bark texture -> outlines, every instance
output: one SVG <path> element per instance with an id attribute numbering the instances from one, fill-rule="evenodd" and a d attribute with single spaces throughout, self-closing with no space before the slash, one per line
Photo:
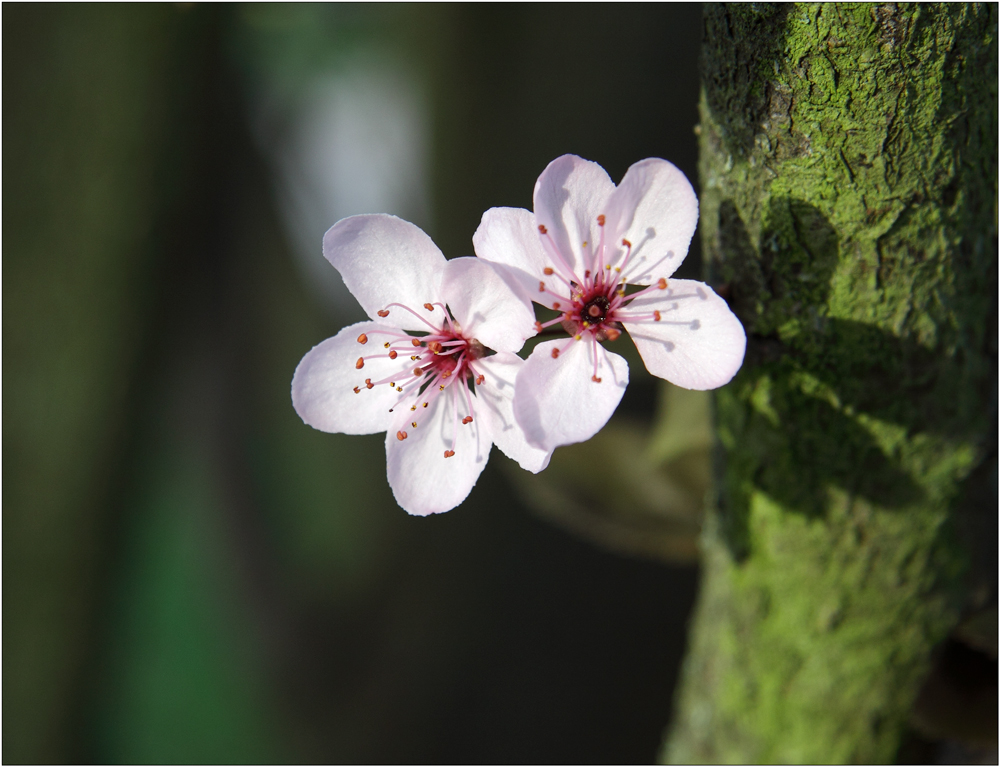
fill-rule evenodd
<path id="1" fill-rule="evenodd" d="M 669 762 L 891 762 L 935 647 L 969 608 L 996 596 L 978 580 L 969 530 L 996 529 L 997 297 L 997 7 L 973 5 L 767 5 L 711 6 L 706 10 L 701 113 L 701 230 L 711 282 L 728 286 L 730 302 L 748 330 L 748 359 L 735 381 L 717 393 L 717 489 L 703 538 L 704 576 L 674 722 L 662 756 Z"/>

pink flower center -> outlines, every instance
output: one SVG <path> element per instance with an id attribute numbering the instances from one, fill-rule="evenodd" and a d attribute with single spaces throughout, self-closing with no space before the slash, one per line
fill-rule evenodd
<path id="1" fill-rule="evenodd" d="M 625 271 L 632 255 L 632 244 L 626 239 L 620 241 L 626 252 L 618 264 L 608 263 L 604 237 L 605 215 L 598 215 L 597 220 L 600 230 L 600 242 L 589 253 L 590 266 L 581 276 L 570 268 L 571 259 L 565 258 L 544 225 L 538 227 L 543 244 L 557 268 L 545 267 L 544 276 L 555 277 L 554 281 L 539 282 L 539 292 L 552 297 L 548 305 L 561 312 L 561 316 L 546 323 L 536 322 L 536 331 L 540 332 L 545 328 L 559 323 L 572 338 L 563 347 L 552 350 L 552 356 L 557 357 L 573 343 L 588 337 L 594 348 L 594 369 L 591 380 L 598 384 L 596 344 L 600 341 L 615 341 L 621 336 L 623 320 L 632 323 L 661 322 L 661 311 L 629 311 L 629 306 L 635 299 L 655 291 L 667 290 L 667 280 L 662 278 L 652 285 L 626 296 L 627 275 Z"/>
<path id="2" fill-rule="evenodd" d="M 474 422 L 473 401 L 470 388 L 484 383 L 485 375 L 478 369 L 477 361 L 484 357 L 486 350 L 478 340 L 466 337 L 444 304 L 424 303 L 423 308 L 431 312 L 438 305 L 446 316 L 442 328 L 431 324 L 415 310 L 402 304 L 391 304 L 377 313 L 381 317 L 389 316 L 391 307 L 398 307 L 418 317 L 431 330 L 426 335 L 414 336 L 405 331 L 386 328 L 362 333 L 356 341 L 366 346 L 371 338 L 381 342 L 382 349 L 378 353 L 359 357 L 355 364 L 357 370 L 362 370 L 367 360 L 388 359 L 398 363 L 397 371 L 376 381 L 369 378 L 353 387 L 353 393 L 360 394 L 375 387 L 388 385 L 400 395 L 389 413 L 406 406 L 413 413 L 408 428 L 417 429 L 423 418 L 423 412 L 441 395 L 452 392 L 454 430 L 452 448 L 457 444 L 457 427 Z M 397 440 L 404 441 L 408 436 L 407 427 L 396 432 Z M 454 449 L 444 451 L 444 458 L 454 456 Z"/>

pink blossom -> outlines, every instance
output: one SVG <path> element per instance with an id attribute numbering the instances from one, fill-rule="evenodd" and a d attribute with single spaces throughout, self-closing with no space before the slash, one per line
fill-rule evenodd
<path id="1" fill-rule="evenodd" d="M 515 208 L 494 208 L 486 212 L 473 240 L 478 258 L 506 267 L 537 303 L 561 313 L 556 319 L 535 325 L 538 331 L 560 324 L 569 337 L 538 344 L 517 376 L 513 411 L 530 444 L 544 450 L 589 439 L 607 423 L 621 399 L 630 377 L 626 360 L 602 347 L 628 331 L 650 373 L 685 388 L 703 390 L 720 387 L 732 379 L 742 363 L 746 342 L 744 329 L 724 300 L 703 282 L 670 278 L 685 257 L 698 220 L 698 199 L 683 173 L 666 160 L 651 158 L 632 165 L 617 188 L 600 165 L 566 154 L 548 165 L 534 187 L 534 212 Z"/>
<path id="2" fill-rule="evenodd" d="M 525 362 L 514 354 L 534 332 L 531 306 L 493 265 L 472 257 L 447 260 L 426 234 L 412 224 L 389 215 L 361 215 L 341 220 L 324 235 L 323 252 L 372 320 L 351 325 L 309 351 L 297 367 L 292 383 L 293 406 L 304 422 L 322 431 L 361 435 L 386 431 L 387 478 L 399 505 L 410 514 L 424 515 L 451 510 L 467 497 L 486 464 L 492 443 L 530 472 L 545 468 L 552 453 L 529 445 L 513 416 L 513 382 Z"/>

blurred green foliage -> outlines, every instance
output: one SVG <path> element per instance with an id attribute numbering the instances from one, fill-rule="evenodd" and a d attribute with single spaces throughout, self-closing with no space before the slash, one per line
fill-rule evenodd
<path id="1" fill-rule="evenodd" d="M 80 669 L 93 628 L 91 607 L 102 556 L 102 525 L 108 519 L 107 492 L 115 480 L 115 456 L 127 429 L 129 387 L 150 324 L 142 309 L 153 294 L 157 244 L 152 239 L 158 216 L 173 192 L 163 173 L 165 164 L 178 159 L 171 135 L 179 115 L 176 88 L 184 42 L 184 23 L 172 7 L 21 6 L 7 9 L 4 37 L 4 367 L 5 371 L 4 468 L 4 760 L 61 762 L 75 752 L 70 733 Z"/>

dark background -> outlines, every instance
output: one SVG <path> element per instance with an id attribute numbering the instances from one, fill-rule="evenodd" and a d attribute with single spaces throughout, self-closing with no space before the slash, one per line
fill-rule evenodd
<path id="1" fill-rule="evenodd" d="M 654 155 L 672 160 L 696 183 L 697 62 L 702 16 L 699 5 L 208 6 L 175 5 L 5 5 L 3 16 L 3 705 L 4 762 L 487 762 L 628 763 L 653 761 L 667 722 L 697 582 L 695 566 L 662 564 L 612 553 L 541 521 L 520 502 L 498 451 L 467 502 L 448 514 L 414 519 L 395 506 L 386 483 L 382 437 L 329 436 L 304 426 L 290 407 L 289 384 L 299 358 L 358 312 L 348 295 L 320 284 L 297 249 L 281 158 L 317 77 L 383 65 L 411 84 L 424 121 L 418 202 L 390 210 L 424 227 L 448 256 L 467 255 L 482 212 L 495 205 L 530 207 L 534 180 L 549 161 L 568 151 L 601 163 L 617 182 L 631 163 Z M 650 419 L 657 391 L 637 364 L 621 413 Z M 319 262 L 322 231 L 351 210 L 341 208 L 304 235 Z M 341 139 L 345 161 L 372 162 Z M 684 276 L 698 275 L 698 258 L 689 258 Z"/>

